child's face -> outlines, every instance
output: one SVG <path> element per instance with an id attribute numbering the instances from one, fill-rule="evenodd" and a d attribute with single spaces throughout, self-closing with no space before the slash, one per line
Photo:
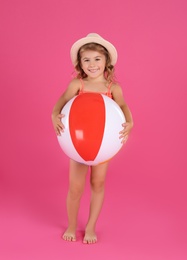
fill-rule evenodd
<path id="1" fill-rule="evenodd" d="M 86 75 L 91 78 L 96 78 L 104 74 L 105 67 L 106 63 L 106 59 L 104 55 L 99 52 L 90 50 L 86 50 L 81 53 L 81 66 Z"/>

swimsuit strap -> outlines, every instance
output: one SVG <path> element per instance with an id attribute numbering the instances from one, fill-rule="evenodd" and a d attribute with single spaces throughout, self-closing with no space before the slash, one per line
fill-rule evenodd
<path id="1" fill-rule="evenodd" d="M 80 77 L 81 87 L 79 91 L 79 95 L 81 93 L 83 93 L 84 85 L 83 81 Z"/>
<path id="2" fill-rule="evenodd" d="M 111 88 L 111 87 L 113 83 L 112 81 L 111 81 L 108 87 L 108 90 L 106 94 L 108 97 L 112 97 Z"/>

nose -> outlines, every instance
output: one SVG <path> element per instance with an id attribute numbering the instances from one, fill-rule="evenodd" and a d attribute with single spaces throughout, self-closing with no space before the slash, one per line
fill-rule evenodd
<path id="1" fill-rule="evenodd" d="M 89 65 L 91 66 L 89 67 L 94 67 L 95 65 L 95 61 L 93 60 L 91 60 Z"/>

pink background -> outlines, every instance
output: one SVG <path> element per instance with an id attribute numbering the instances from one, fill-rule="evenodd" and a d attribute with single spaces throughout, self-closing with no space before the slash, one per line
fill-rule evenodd
<path id="1" fill-rule="evenodd" d="M 186 63 L 187 57 L 186 17 L 187 5 L 185 0 L 139 0 L 94 1 L 84 0 L 80 1 L 40 0 L 25 1 L 2 0 L 0 4 L 0 24 L 1 28 L 0 55 L 0 100 L 1 121 L 0 178 L 0 258 L 4 260 L 73 259 L 88 259 L 146 260 L 187 259 L 186 245 L 187 239 L 186 175 L 187 169 L 186 149 L 187 143 L 186 133 L 187 129 L 186 116 L 187 107 L 186 103 L 187 83 Z M 82 245 L 83 229 L 87 219 L 89 200 L 89 186 L 87 182 L 79 214 L 78 242 L 72 244 L 61 240 L 60 236 L 67 224 L 65 202 L 68 185 L 68 159 L 61 150 L 55 136 L 51 121 L 51 111 L 54 104 L 71 79 L 73 70 L 69 55 L 71 43 L 91 32 L 97 32 L 114 44 L 118 51 L 119 57 L 116 69 L 116 75 L 124 91 L 125 98 L 133 113 L 135 126 L 127 145 L 111 162 L 107 177 L 105 203 L 97 227 L 99 243 L 92 246 Z"/>

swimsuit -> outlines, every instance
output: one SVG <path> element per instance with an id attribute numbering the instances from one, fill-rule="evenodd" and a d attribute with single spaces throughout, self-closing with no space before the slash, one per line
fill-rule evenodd
<path id="1" fill-rule="evenodd" d="M 79 95 L 85 93 L 97 93 L 105 95 L 109 97 L 110 98 L 112 98 L 111 88 L 112 84 L 112 82 L 109 84 L 107 88 L 108 88 L 108 91 L 106 92 L 97 92 L 85 91 L 84 88 L 84 83 L 82 79 L 80 79 L 81 85 L 81 87 L 79 91 Z"/>

